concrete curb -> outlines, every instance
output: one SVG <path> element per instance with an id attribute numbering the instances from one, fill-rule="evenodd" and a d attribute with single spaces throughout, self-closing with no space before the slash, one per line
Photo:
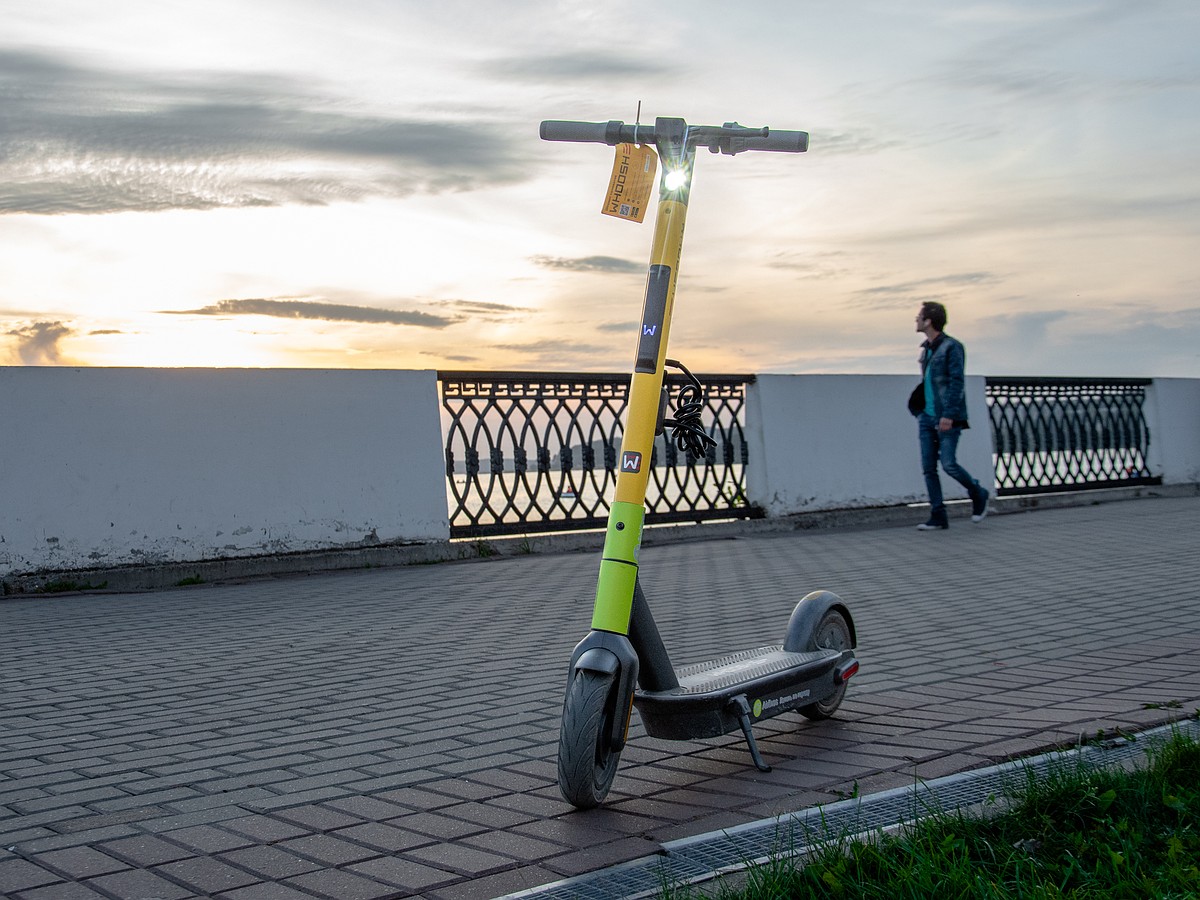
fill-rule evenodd
<path id="1" fill-rule="evenodd" d="M 304 576 L 324 572 L 476 560 L 523 555 L 598 551 L 603 545 L 603 531 L 586 531 L 375 546 L 137 566 L 40 572 L 10 576 L 2 581 L 3 596 L 75 593 L 127 593 L 263 578 Z M 889 528 L 913 526 L 923 518 L 927 503 L 895 506 L 812 511 L 774 518 L 647 527 L 642 546 L 664 545 L 691 541 L 728 540 L 750 535 L 808 530 Z M 1003 515 L 1131 500 L 1200 495 L 1199 483 L 1187 483 L 994 498 L 988 515 Z M 948 502 L 952 521 L 969 517 L 969 500 Z"/>

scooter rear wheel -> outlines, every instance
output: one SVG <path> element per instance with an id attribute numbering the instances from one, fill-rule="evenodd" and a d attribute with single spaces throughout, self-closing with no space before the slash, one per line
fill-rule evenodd
<path id="1" fill-rule="evenodd" d="M 810 641 L 809 650 L 827 649 L 840 650 L 851 648 L 853 644 L 850 629 L 844 616 L 835 609 L 830 609 L 820 619 Z M 823 720 L 832 717 L 841 704 L 846 692 L 847 683 L 843 683 L 828 697 L 798 709 L 803 716 L 812 720 Z"/>
<path id="2" fill-rule="evenodd" d="M 604 800 L 614 779 L 621 751 L 611 749 L 610 740 L 615 712 L 613 692 L 614 676 L 582 669 L 575 672 L 565 698 L 558 751 L 558 777 L 560 789 L 565 799 L 578 808 L 593 808 Z"/>

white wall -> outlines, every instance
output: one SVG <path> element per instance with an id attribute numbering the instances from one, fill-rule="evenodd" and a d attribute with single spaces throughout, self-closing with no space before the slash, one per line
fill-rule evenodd
<path id="1" fill-rule="evenodd" d="M 446 541 L 449 537 L 444 461 L 436 373 L 429 371 L 0 368 L 0 575 L 219 559 L 408 542 Z M 916 376 L 847 375 L 761 375 L 747 393 L 748 496 L 772 517 L 812 511 L 926 502 L 915 421 L 905 407 Z M 1156 379 L 1147 394 L 1146 413 L 1151 435 L 1149 468 L 1167 484 L 1200 484 L 1200 379 Z M 983 376 L 967 377 L 968 406 L 973 426 L 960 441 L 959 460 L 990 489 L 995 478 Z M 946 497 L 965 498 L 965 490 L 943 475 Z"/>
<path id="2" fill-rule="evenodd" d="M 1152 473 L 1163 477 L 1163 484 L 1200 483 L 1200 379 L 1155 378 L 1147 390 L 1146 411 L 1150 437 L 1148 465 Z"/>
<path id="3" fill-rule="evenodd" d="M 747 401 L 747 435 L 751 455 L 747 474 L 749 500 L 762 506 L 770 517 L 818 510 L 893 505 L 928 500 L 921 469 L 916 420 L 907 410 L 907 398 L 920 377 L 883 375 L 760 375 L 749 391 Z M 958 462 L 991 491 L 994 478 L 990 426 L 987 414 L 984 376 L 967 376 L 966 391 L 971 428 L 964 432 L 958 447 Z M 942 473 L 943 493 L 947 499 L 966 498 L 966 490 Z"/>
<path id="4" fill-rule="evenodd" d="M 435 372 L 369 371 L 0 367 L 0 574 L 206 559 L 373 544 L 377 542 L 447 540 L 449 535 Z"/>

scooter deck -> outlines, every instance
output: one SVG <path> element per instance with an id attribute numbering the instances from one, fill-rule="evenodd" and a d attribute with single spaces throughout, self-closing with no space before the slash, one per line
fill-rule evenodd
<path id="1" fill-rule="evenodd" d="M 828 651 L 786 652 L 780 644 L 742 651 L 709 661 L 678 668 L 676 674 L 680 684 L 679 691 L 690 694 L 714 692 L 789 670 L 801 670 L 825 663 L 836 656 Z"/>
<path id="2" fill-rule="evenodd" d="M 742 651 L 709 661 L 675 669 L 680 686 L 662 691 L 637 691 L 634 700 L 648 734 L 654 737 L 681 740 L 722 735 L 742 727 L 742 715 L 733 700 L 744 697 L 751 723 L 814 703 L 833 694 L 840 684 L 834 678 L 839 664 L 854 658 L 853 651 L 824 650 L 788 652 L 780 644 Z"/>

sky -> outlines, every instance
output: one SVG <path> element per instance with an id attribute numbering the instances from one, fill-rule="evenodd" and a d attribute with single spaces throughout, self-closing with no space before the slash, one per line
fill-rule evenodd
<path id="1" fill-rule="evenodd" d="M 615 151 L 603 145 L 541 142 L 541 119 L 652 121 L 658 116 L 809 131 L 809 152 L 698 156 L 680 270 L 670 353 L 696 371 L 752 373 L 916 373 L 915 311 L 924 299 L 944 302 L 973 374 L 1200 378 L 1200 5 L 1193 0 L 911 0 L 714 2 L 382 0 L 50 0 L 0 3 L 0 365 L 310 367 L 624 372 L 632 365 L 653 227 L 600 215 Z"/>

